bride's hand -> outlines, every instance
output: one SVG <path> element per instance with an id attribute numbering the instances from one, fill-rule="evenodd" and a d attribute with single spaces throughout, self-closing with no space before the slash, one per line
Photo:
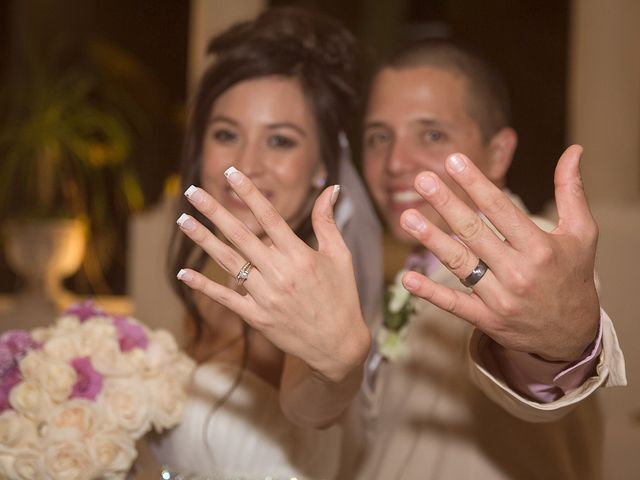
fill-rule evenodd
<path id="1" fill-rule="evenodd" d="M 248 261 L 253 265 L 243 285 L 246 291 L 244 295 L 211 280 L 200 273 L 190 269 L 182 269 L 177 276 L 180 280 L 238 314 L 253 328 L 259 331 L 280 349 L 303 360 L 309 367 L 330 381 L 339 382 L 363 365 L 370 346 L 370 335 L 362 317 L 351 257 L 333 218 L 333 208 L 339 192 L 339 186 L 328 187 L 317 199 L 312 212 L 312 223 L 318 242 L 318 250 L 314 250 L 297 237 L 286 222 L 246 176 L 232 167 L 225 172 L 228 182 L 236 193 L 249 207 L 271 242 L 268 246 L 203 189 L 191 186 L 185 193 L 191 204 L 215 225 L 231 245 L 226 244 L 193 218 L 186 215 L 181 216 L 178 222 L 182 230 L 227 272 L 234 278 Z"/>

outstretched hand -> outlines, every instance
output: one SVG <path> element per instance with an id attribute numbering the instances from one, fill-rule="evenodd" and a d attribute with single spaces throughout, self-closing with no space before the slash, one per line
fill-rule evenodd
<path id="1" fill-rule="evenodd" d="M 446 167 L 448 173 L 472 199 L 479 211 L 475 211 L 455 195 L 438 176 L 431 172 L 422 172 L 416 177 L 415 188 L 447 222 L 457 240 L 432 224 L 415 209 L 402 213 L 401 222 L 404 229 L 417 239 L 460 279 L 468 277 L 482 258 L 489 269 L 468 293 L 449 288 L 414 272 L 405 273 L 403 284 L 412 293 L 471 323 L 506 348 L 536 354 L 548 360 L 572 361 L 580 357 L 596 336 L 599 318 L 599 302 L 594 279 L 594 266 L 598 229 L 587 204 L 579 169 L 582 147 L 573 145 L 566 150 L 557 164 L 554 181 L 559 224 L 551 233 L 544 232 L 510 201 L 507 195 L 485 177 L 465 155 L 455 154 L 447 158 Z M 504 238 L 500 238 L 483 222 L 479 212 L 491 222 Z"/>
<path id="2" fill-rule="evenodd" d="M 197 290 L 235 312 L 284 352 L 299 358 L 313 370 L 330 381 L 338 382 L 362 367 L 370 346 L 370 336 L 361 314 L 350 252 L 344 243 L 333 217 L 333 209 L 340 187 L 329 187 L 317 199 L 312 214 L 312 221 L 319 248 L 314 250 L 297 237 L 283 218 L 247 177 L 233 168 L 224 173 L 232 188 L 251 210 L 270 242 L 266 243 L 255 235 L 245 224 L 236 218 L 202 188 L 190 187 L 185 193 L 192 205 L 214 224 L 229 242 L 225 243 L 192 217 L 184 215 L 178 220 L 182 230 L 228 273 L 234 278 L 248 261 L 253 266 L 243 284 L 246 294 L 212 281 L 200 273 L 190 269 L 181 270 L 178 277 L 190 287 Z"/>

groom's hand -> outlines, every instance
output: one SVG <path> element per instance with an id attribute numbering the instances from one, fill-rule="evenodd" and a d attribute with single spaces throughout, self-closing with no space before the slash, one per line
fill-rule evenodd
<path id="1" fill-rule="evenodd" d="M 599 303 L 594 280 L 594 264 L 598 230 L 587 204 L 579 171 L 581 147 L 573 146 L 567 149 L 559 160 L 555 174 L 555 196 L 560 224 L 550 234 L 543 231 L 512 203 L 506 194 L 485 177 L 465 155 L 455 154 L 447 158 L 446 170 L 476 204 L 479 212 L 475 211 L 455 195 L 438 176 L 431 172 L 422 172 L 416 177 L 415 188 L 447 222 L 456 239 L 439 229 L 415 210 L 405 211 L 401 218 L 402 227 L 417 239 L 460 279 L 477 280 L 469 294 L 439 284 L 415 272 L 406 273 L 403 282 L 409 291 L 473 324 L 506 348 L 537 354 L 548 360 L 572 361 L 580 357 L 596 335 L 599 319 Z M 504 238 L 500 238 L 481 220 L 480 212 L 492 223 Z M 481 258 L 488 268 L 483 276 L 473 273 Z"/>

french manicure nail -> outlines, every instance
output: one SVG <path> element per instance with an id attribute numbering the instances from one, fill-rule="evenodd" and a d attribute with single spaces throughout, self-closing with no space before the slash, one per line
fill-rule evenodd
<path id="1" fill-rule="evenodd" d="M 184 269 L 181 269 L 177 274 L 177 278 L 182 281 L 186 282 L 190 281 L 194 278 L 193 277 L 192 273 Z"/>
<path id="2" fill-rule="evenodd" d="M 184 230 L 187 231 L 191 231 L 195 230 L 196 226 L 196 224 L 192 217 L 184 213 L 177 219 L 176 223 Z"/>
<path id="3" fill-rule="evenodd" d="M 186 197 L 194 203 L 198 203 L 202 201 L 203 199 L 203 195 L 201 191 L 198 187 L 191 185 L 184 193 L 185 197 Z"/>
<path id="4" fill-rule="evenodd" d="M 333 188 L 333 190 L 331 194 L 330 201 L 332 206 L 335 206 L 335 204 L 338 198 L 340 191 L 340 185 L 334 185 Z"/>
<path id="5" fill-rule="evenodd" d="M 458 173 L 462 171 L 466 168 L 466 161 L 462 155 L 456 153 L 448 157 L 447 161 L 450 167 L 453 171 Z"/>
<path id="6" fill-rule="evenodd" d="M 404 223 L 408 228 L 417 232 L 420 232 L 424 230 L 426 226 L 425 224 L 419 216 L 412 212 L 409 212 L 403 217 Z"/>
<path id="7" fill-rule="evenodd" d="M 238 170 L 234 167 L 232 166 L 225 170 L 224 175 L 228 182 L 234 185 L 236 185 L 240 184 L 242 180 L 242 176 Z"/>
<path id="8" fill-rule="evenodd" d="M 437 189 L 437 185 L 435 180 L 429 175 L 424 175 L 419 178 L 418 183 L 420 187 L 426 194 L 430 194 L 435 193 Z"/>

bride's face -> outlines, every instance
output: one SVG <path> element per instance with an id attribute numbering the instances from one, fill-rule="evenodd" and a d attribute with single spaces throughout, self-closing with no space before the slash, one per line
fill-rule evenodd
<path id="1" fill-rule="evenodd" d="M 325 173 L 320 157 L 314 117 L 297 79 L 280 76 L 270 76 L 240 82 L 231 87 L 216 100 L 212 106 L 202 145 L 202 185 L 235 216 L 246 223 L 253 232 L 259 235 L 262 231 L 249 209 L 232 191 L 222 173 L 231 165 L 250 177 L 255 184 L 290 225 L 294 229 L 310 211 L 314 189 Z"/>

